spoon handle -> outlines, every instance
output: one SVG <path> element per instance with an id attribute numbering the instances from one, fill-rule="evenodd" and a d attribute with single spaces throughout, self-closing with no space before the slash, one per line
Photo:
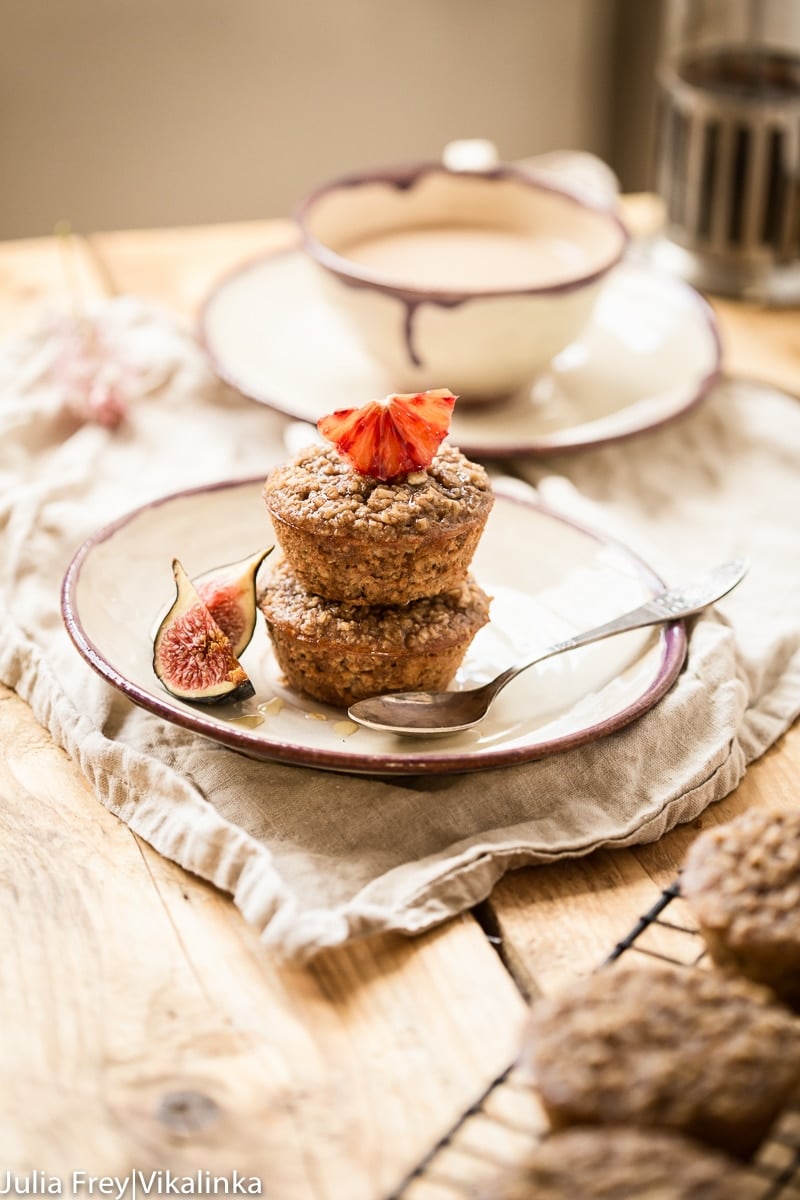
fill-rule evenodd
<path id="1" fill-rule="evenodd" d="M 719 565 L 704 575 L 685 584 L 664 590 L 636 608 L 610 621 L 551 645 L 531 659 L 510 668 L 493 681 L 492 690 L 498 690 L 522 672 L 542 661 L 565 651 L 590 644 L 616 634 L 655 624 L 676 621 L 699 612 L 725 595 L 739 583 L 747 572 L 749 563 L 743 559 L 735 559 Z"/>

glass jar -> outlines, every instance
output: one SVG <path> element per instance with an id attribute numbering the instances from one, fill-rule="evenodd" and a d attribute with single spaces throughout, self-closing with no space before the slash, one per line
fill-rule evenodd
<path id="1" fill-rule="evenodd" d="M 665 234 L 652 248 L 656 261 L 709 291 L 775 303 L 800 302 L 800 0 L 666 0 L 658 69 L 658 117 L 655 184 L 666 210 Z"/>

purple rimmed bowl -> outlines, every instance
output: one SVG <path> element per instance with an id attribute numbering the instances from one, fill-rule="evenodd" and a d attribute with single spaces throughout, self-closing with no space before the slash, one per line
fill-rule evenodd
<path id="1" fill-rule="evenodd" d="M 454 171 L 441 164 L 427 163 L 355 174 L 323 185 L 300 203 L 296 216 L 306 252 L 318 267 L 329 300 L 340 310 L 370 354 L 388 370 L 397 392 L 447 386 L 466 400 L 490 400 L 508 396 L 530 381 L 579 334 L 589 318 L 604 279 L 624 254 L 629 235 L 616 213 L 504 164 L 485 171 Z"/>

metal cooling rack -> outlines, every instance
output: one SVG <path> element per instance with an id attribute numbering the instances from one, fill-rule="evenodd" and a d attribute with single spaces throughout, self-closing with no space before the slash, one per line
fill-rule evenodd
<path id="1" fill-rule="evenodd" d="M 493 1081 L 387 1198 L 391 1200 L 472 1200 L 480 1188 L 494 1181 L 500 1173 L 515 1168 L 547 1133 L 547 1122 L 522 1068 L 513 1062 Z M 609 954 L 603 966 L 627 954 L 648 956 L 683 967 L 705 969 L 708 965 L 703 941 L 682 897 L 678 880 L 662 892 L 659 898 Z M 748 1170 L 763 1187 L 762 1200 L 800 1200 L 800 1100 L 785 1111 Z"/>

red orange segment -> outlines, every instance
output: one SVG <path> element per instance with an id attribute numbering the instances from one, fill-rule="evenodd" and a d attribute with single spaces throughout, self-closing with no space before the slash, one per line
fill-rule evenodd
<path id="1" fill-rule="evenodd" d="M 449 429 L 451 415 L 456 398 L 447 388 L 412 394 L 391 394 L 381 401 L 371 401 L 363 407 L 339 410 L 320 419 L 317 426 L 322 435 L 334 444 L 340 453 L 359 473 L 384 481 L 395 479 L 411 471 L 427 468 Z"/>

